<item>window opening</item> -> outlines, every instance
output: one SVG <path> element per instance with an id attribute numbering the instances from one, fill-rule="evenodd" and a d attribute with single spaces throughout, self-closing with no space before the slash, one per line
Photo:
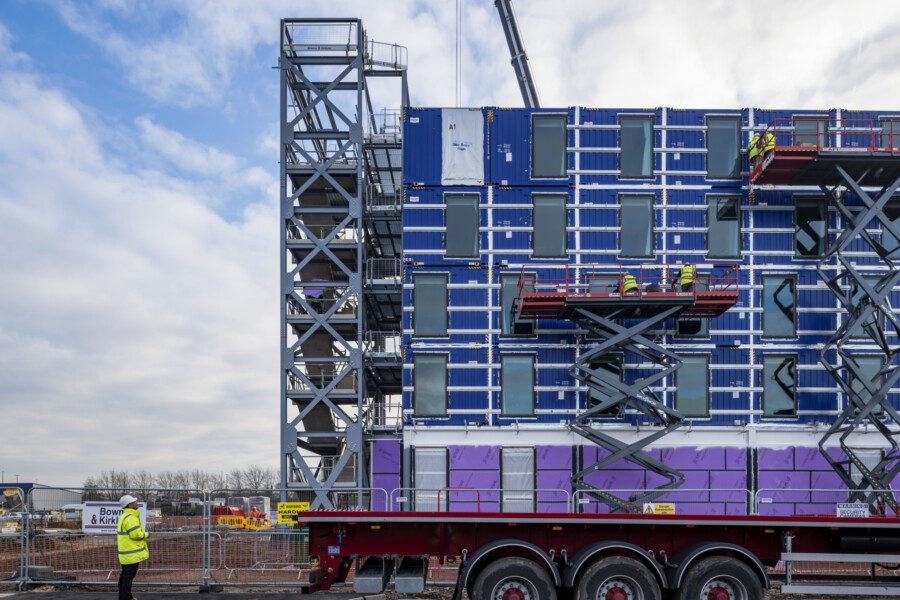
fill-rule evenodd
<path id="1" fill-rule="evenodd" d="M 566 258 L 567 240 L 566 226 L 567 222 L 566 195 L 541 195 L 533 195 L 532 225 L 533 229 L 532 242 L 533 258 Z"/>
<path id="2" fill-rule="evenodd" d="M 794 131 L 793 142 L 793 146 L 826 146 L 826 134 L 827 122 L 823 116 L 806 116 L 798 115 L 793 118 Z"/>
<path id="3" fill-rule="evenodd" d="M 418 274 L 413 276 L 414 310 L 413 316 L 414 324 L 414 335 L 420 337 L 442 337 L 448 335 L 448 323 L 449 319 L 447 293 L 448 276 L 444 274 Z"/>
<path id="4" fill-rule="evenodd" d="M 648 116 L 623 116 L 619 118 L 620 128 L 620 178 L 647 178 L 652 177 L 653 142 L 652 117 Z"/>
<path id="5" fill-rule="evenodd" d="M 870 382 L 874 380 L 874 385 L 876 390 L 881 387 L 883 380 L 883 376 L 877 376 L 882 367 L 882 358 L 878 356 L 857 355 L 847 359 L 854 362 L 861 372 L 862 376 Z M 867 390 L 862 381 L 858 378 L 848 369 L 848 378 L 850 382 L 851 389 L 860 396 L 863 401 L 867 402 L 871 399 L 871 395 Z M 882 415 L 883 409 L 880 404 L 874 407 L 870 414 L 877 417 Z"/>
<path id="6" fill-rule="evenodd" d="M 480 223 L 479 206 L 479 196 L 471 194 L 461 195 L 454 194 L 445 196 L 446 209 L 445 214 L 445 257 L 474 258 L 479 256 L 479 243 L 480 239 L 479 227 Z"/>
<path id="7" fill-rule="evenodd" d="M 415 511 L 443 511 L 447 510 L 447 493 L 439 492 L 449 485 L 448 479 L 447 450 L 443 448 L 428 448 L 416 447 L 414 451 L 415 503 Z"/>
<path id="8" fill-rule="evenodd" d="M 533 355 L 502 355 L 501 360 L 501 417 L 534 417 L 535 401 L 535 372 Z"/>
<path id="9" fill-rule="evenodd" d="M 653 229 L 654 223 L 653 196 L 621 196 L 620 201 L 620 248 L 621 256 L 640 258 L 653 256 L 654 243 Z"/>
<path id="10" fill-rule="evenodd" d="M 900 148 L 900 119 L 890 118 L 881 118 L 880 121 L 882 132 L 879 138 L 879 147 L 895 149 Z"/>
<path id="11" fill-rule="evenodd" d="M 621 355 L 610 355 L 608 354 L 592 360 L 589 364 L 589 368 L 596 371 L 602 370 L 610 374 L 615 379 L 619 381 L 623 381 L 623 368 Z M 589 386 L 588 389 L 587 408 L 590 409 L 595 407 L 607 399 L 607 395 Z M 620 418 L 619 410 L 620 404 L 609 407 L 605 410 L 595 414 L 593 418 Z M 615 389 L 609 388 L 612 393 L 615 393 Z"/>
<path id="12" fill-rule="evenodd" d="M 499 315 L 501 336 L 533 336 L 535 324 L 534 320 L 520 319 L 516 318 L 517 311 L 515 302 L 517 298 L 519 274 L 501 274 L 500 279 L 500 299 L 501 311 Z M 534 277 L 535 273 L 526 273 L 525 278 Z"/>
<path id="13" fill-rule="evenodd" d="M 763 316 L 762 321 L 763 337 L 796 338 L 796 278 L 791 276 L 763 276 Z"/>
<path id="14" fill-rule="evenodd" d="M 535 461 L 533 448 L 502 448 L 501 457 L 502 487 L 502 512 L 535 512 Z"/>
<path id="15" fill-rule="evenodd" d="M 445 355 L 431 355 L 426 354 L 414 356 L 414 370 L 413 374 L 414 384 L 414 414 L 418 417 L 446 417 L 448 405 L 447 383 L 448 375 L 447 362 L 449 358 Z"/>
<path id="16" fill-rule="evenodd" d="M 676 321 L 676 337 L 683 338 L 702 338 L 706 339 L 710 337 L 709 328 L 709 318 L 703 318 L 701 319 L 680 319 Z M 694 283 L 697 291 L 707 291 L 707 282 L 698 280 Z"/>
<path id="17" fill-rule="evenodd" d="M 707 177 L 725 179 L 740 178 L 741 174 L 740 167 L 740 154 L 741 146 L 740 127 L 741 123 L 739 117 L 722 117 L 707 117 Z"/>
<path id="18" fill-rule="evenodd" d="M 896 259 L 900 258 L 900 241 L 887 229 L 882 224 L 882 233 L 881 244 L 887 252 L 887 257 L 891 259 Z M 895 229 L 900 230 L 900 197 L 891 197 L 885 205 L 883 210 L 885 215 L 894 226 Z M 896 126 L 900 132 L 900 122 L 898 122 Z"/>
<path id="19" fill-rule="evenodd" d="M 707 254 L 709 258 L 740 258 L 740 216 L 739 197 L 712 197 L 708 199 L 707 222 Z"/>
<path id="20" fill-rule="evenodd" d="M 566 178 L 567 151 L 566 153 L 567 132 L 566 128 L 567 116 L 563 115 L 547 115 L 535 114 L 532 118 L 532 178 Z"/>
<path id="21" fill-rule="evenodd" d="M 763 356 L 763 397 L 762 401 L 763 417 L 795 417 L 797 413 L 796 356 Z"/>
<path id="22" fill-rule="evenodd" d="M 705 355 L 682 356 L 682 366 L 675 372 L 676 385 L 675 400 L 676 408 L 685 418 L 698 417 L 709 417 L 709 357 Z"/>
<path id="23" fill-rule="evenodd" d="M 822 257 L 826 251 L 827 233 L 827 203 L 824 197 L 795 198 L 794 221 L 794 228 L 795 256 L 802 257 Z"/>

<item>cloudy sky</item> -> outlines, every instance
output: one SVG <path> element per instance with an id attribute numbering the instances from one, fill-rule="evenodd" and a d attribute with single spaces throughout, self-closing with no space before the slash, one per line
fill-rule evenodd
<path id="1" fill-rule="evenodd" d="M 415 106 L 452 106 L 456 97 L 454 0 L 304 0 L 251 2 L 243 0 L 109 0 L 81 1 L 3 0 L 0 4 L 0 468 L 6 479 L 74 486 L 103 470 L 227 469 L 250 465 L 277 466 L 279 457 L 278 148 L 277 46 L 280 17 L 361 17 L 371 39 L 408 46 L 410 91 Z M 871 1 L 856 15 L 845 1 L 758 0 L 751 3 L 708 0 L 514 0 L 521 28 L 544 106 L 900 109 L 900 3 Z M 521 106 L 499 19 L 491 0 L 463 0 L 461 97 L 464 105 Z"/>

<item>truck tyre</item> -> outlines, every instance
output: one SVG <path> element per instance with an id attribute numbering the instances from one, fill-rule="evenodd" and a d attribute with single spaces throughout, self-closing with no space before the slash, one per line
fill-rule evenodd
<path id="1" fill-rule="evenodd" d="M 638 561 L 627 557 L 614 556 L 602 559 L 590 566 L 580 577 L 576 590 L 575 600 L 661 600 L 661 592 L 658 582 L 650 571 Z"/>
<path id="2" fill-rule="evenodd" d="M 555 586 L 548 573 L 533 561 L 517 557 L 509 557 L 496 560 L 484 568 L 477 578 L 471 591 L 470 600 L 556 600 L 557 594 Z"/>
<path id="3" fill-rule="evenodd" d="M 762 600 L 763 596 L 762 586 L 758 577 L 746 564 L 734 558 L 726 556 L 714 556 L 700 561 L 688 571 L 683 579 L 677 600 Z"/>

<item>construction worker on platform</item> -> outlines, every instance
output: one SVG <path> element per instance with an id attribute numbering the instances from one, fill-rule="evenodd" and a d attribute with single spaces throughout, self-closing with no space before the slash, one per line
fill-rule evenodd
<path id="1" fill-rule="evenodd" d="M 762 150 L 759 155 L 759 159 L 762 160 L 770 153 L 775 149 L 776 141 L 774 133 L 771 131 L 767 130 L 763 136 L 760 143 L 762 144 Z"/>
<path id="2" fill-rule="evenodd" d="M 638 285 L 636 280 L 634 276 L 626 272 L 623 278 L 623 294 L 636 294 L 638 291 Z"/>
<path id="3" fill-rule="evenodd" d="M 688 263 L 681 268 L 679 278 L 680 288 L 682 292 L 689 292 L 693 290 L 694 283 L 696 276 L 696 272 L 693 266 Z"/>
<path id="4" fill-rule="evenodd" d="M 760 160 L 761 147 L 760 146 L 761 136 L 756 132 L 748 144 L 747 149 L 749 164 L 749 170 L 752 172 L 756 167 Z"/>

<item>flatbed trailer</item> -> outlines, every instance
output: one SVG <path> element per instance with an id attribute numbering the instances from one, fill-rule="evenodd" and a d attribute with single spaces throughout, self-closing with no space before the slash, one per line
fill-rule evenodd
<path id="1" fill-rule="evenodd" d="M 558 597 L 571 597 L 577 600 L 655 600 L 670 596 L 683 600 L 760 600 L 769 584 L 768 569 L 784 558 L 816 555 L 821 560 L 877 563 L 895 555 L 900 564 L 900 519 L 892 517 L 842 518 L 831 516 L 804 516 L 784 517 L 623 514 L 316 511 L 298 514 L 298 522 L 309 529 L 309 552 L 316 565 L 310 575 L 310 589 L 329 589 L 334 583 L 345 582 L 357 559 L 362 559 L 353 579 L 356 592 L 380 593 L 392 577 L 398 592 L 417 593 L 424 589 L 428 560 L 433 557 L 459 565 L 454 600 L 466 589 L 471 600 L 554 600 Z M 894 581 L 884 577 L 879 588 L 888 589 Z M 841 594 L 854 595 L 851 587 Z M 809 591 L 805 586 L 789 591 Z"/>

